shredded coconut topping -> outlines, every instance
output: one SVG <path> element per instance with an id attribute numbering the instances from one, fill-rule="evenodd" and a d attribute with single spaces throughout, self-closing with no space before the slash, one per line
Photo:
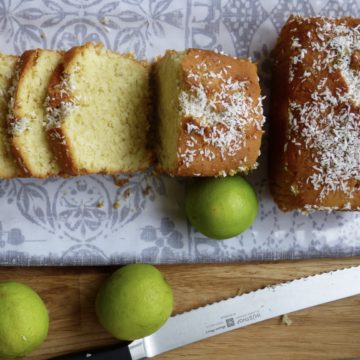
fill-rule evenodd
<path id="1" fill-rule="evenodd" d="M 60 128 L 65 117 L 77 109 L 77 104 L 80 100 L 80 96 L 75 94 L 77 87 L 75 80 L 73 75 L 63 74 L 62 78 L 59 84 L 56 85 L 58 91 L 61 99 L 62 99 L 57 107 L 50 106 L 51 100 L 49 96 L 45 99 L 46 116 L 44 125 L 48 131 L 49 129 Z M 73 68 L 73 72 L 77 72 L 77 68 Z"/>
<path id="2" fill-rule="evenodd" d="M 283 151 L 287 151 L 289 141 L 299 147 L 304 146 L 311 151 L 312 160 L 314 164 L 312 174 L 305 180 L 316 190 L 320 190 L 319 197 L 320 202 L 331 192 L 339 191 L 343 192 L 351 199 L 356 189 L 349 185 L 349 181 L 355 179 L 360 182 L 360 74 L 359 69 L 351 68 L 351 60 L 353 52 L 360 49 L 360 25 L 354 28 L 343 25 L 338 25 L 332 20 L 328 19 L 324 22 L 320 23 L 307 33 L 307 37 L 302 45 L 299 38 L 293 37 L 291 47 L 295 53 L 290 62 L 290 70 L 289 77 L 290 83 L 294 78 L 294 73 L 300 69 L 304 70 L 302 77 L 302 82 L 308 81 L 312 71 L 333 74 L 340 74 L 346 84 L 345 90 L 343 86 L 331 91 L 327 76 L 318 81 L 316 89 L 311 95 L 311 99 L 305 102 L 291 102 L 289 108 L 289 120 L 290 124 L 287 141 Z M 309 71 L 307 66 L 298 67 L 308 52 L 311 53 L 312 64 Z M 351 207 L 349 202 L 347 208 Z"/>
<path id="3" fill-rule="evenodd" d="M 26 129 L 28 129 L 30 120 L 26 118 L 22 118 L 20 119 L 16 119 L 15 121 L 11 121 L 9 124 L 9 134 L 14 135 L 12 136 L 17 136 L 25 132 Z"/>
<path id="4" fill-rule="evenodd" d="M 249 124 L 254 125 L 261 131 L 264 120 L 261 103 L 262 98 L 259 98 L 255 105 L 253 99 L 247 93 L 248 81 L 239 81 L 233 79 L 227 75 L 230 65 L 226 65 L 218 72 L 208 70 L 206 64 L 204 63 L 197 65 L 199 72 L 190 72 L 186 74 L 187 78 L 195 82 L 188 91 L 182 90 L 179 97 L 180 106 L 183 117 L 195 118 L 195 122 L 188 122 L 185 130 L 190 136 L 186 143 L 186 148 L 178 153 L 188 168 L 197 156 L 203 157 L 209 160 L 215 160 L 216 154 L 207 147 L 195 148 L 197 142 L 197 138 L 200 136 L 204 143 L 220 150 L 222 160 L 227 156 L 235 156 L 242 147 L 246 146 L 245 131 Z M 209 94 L 209 90 L 203 84 L 204 79 L 210 87 L 213 83 L 218 85 L 218 90 Z"/>

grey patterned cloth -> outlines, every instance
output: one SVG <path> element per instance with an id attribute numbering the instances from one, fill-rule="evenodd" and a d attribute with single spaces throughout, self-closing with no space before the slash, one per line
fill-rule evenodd
<path id="1" fill-rule="evenodd" d="M 181 180 L 152 176 L 151 171 L 130 177 L 123 187 L 116 186 L 111 176 L 87 176 L 71 179 L 52 178 L 46 180 L 26 179 L 0 180 L 0 263 L 15 265 L 67 265 L 116 264 L 132 262 L 170 263 L 245 261 L 360 255 L 360 213 L 318 213 L 306 216 L 294 212 L 285 214 L 279 211 L 269 195 L 266 176 L 266 137 L 260 167 L 248 178 L 256 187 L 260 202 L 258 218 L 252 227 L 239 237 L 224 241 L 215 241 L 207 239 L 190 227 L 185 219 L 183 210 L 184 184 Z M 134 51 L 139 58 L 152 58 L 168 48 L 179 49 L 194 47 L 217 49 L 236 56 L 250 57 L 259 63 L 263 93 L 267 95 L 270 76 L 269 55 L 281 27 L 291 13 L 310 15 L 342 16 L 347 15 L 360 17 L 360 1 L 310 0 L 130 0 L 116 1 L 94 0 L 22 0 L 18 1 L 0 0 L 0 35 L 2 52 L 20 53 L 26 49 L 38 47 L 65 49 L 89 41 L 101 41 L 109 48 L 121 51 Z"/>

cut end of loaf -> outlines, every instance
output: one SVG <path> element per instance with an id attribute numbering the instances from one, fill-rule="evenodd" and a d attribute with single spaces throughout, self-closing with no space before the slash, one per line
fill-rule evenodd
<path id="1" fill-rule="evenodd" d="M 181 122 L 181 117 L 179 100 L 181 89 L 181 61 L 185 55 L 183 52 L 167 51 L 164 57 L 159 59 L 154 68 L 154 85 L 156 89 L 156 134 L 156 146 L 157 158 L 159 163 L 158 167 L 161 171 L 176 175 L 177 170 L 177 153 Z"/>

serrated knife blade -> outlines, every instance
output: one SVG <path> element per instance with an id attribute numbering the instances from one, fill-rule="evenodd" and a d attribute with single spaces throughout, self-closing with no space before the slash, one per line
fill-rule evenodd
<path id="1" fill-rule="evenodd" d="M 85 359 L 98 360 L 127 359 L 136 360 L 155 356 L 162 353 L 203 339 L 240 328 L 275 317 L 336 300 L 360 294 L 360 265 L 349 268 L 323 273 L 268 287 L 240 295 L 173 316 L 155 333 L 142 339 L 137 340 L 127 345 L 104 349 L 84 352 L 56 358 L 72 360 Z"/>

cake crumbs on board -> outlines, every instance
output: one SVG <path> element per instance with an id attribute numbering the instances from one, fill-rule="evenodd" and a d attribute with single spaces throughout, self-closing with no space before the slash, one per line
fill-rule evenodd
<path id="1" fill-rule="evenodd" d="M 287 314 L 283 314 L 285 315 L 282 315 L 281 319 L 281 323 L 287 326 L 291 326 L 293 322 Z"/>
<path id="2" fill-rule="evenodd" d="M 239 288 L 236 293 L 237 297 L 238 295 L 242 295 L 244 291 L 243 290 L 242 288 Z"/>

